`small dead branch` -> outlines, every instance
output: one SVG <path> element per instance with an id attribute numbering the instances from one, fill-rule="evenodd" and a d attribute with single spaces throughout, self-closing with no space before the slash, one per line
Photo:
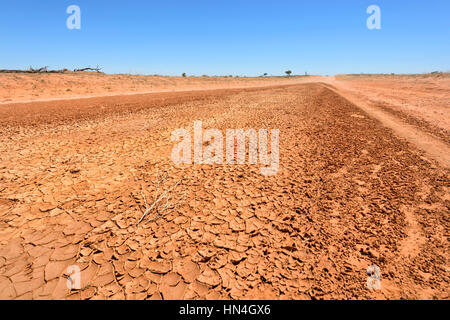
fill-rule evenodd
<path id="1" fill-rule="evenodd" d="M 141 217 L 137 223 L 138 226 L 153 210 L 155 212 L 155 216 L 147 221 L 147 223 L 155 221 L 166 216 L 181 206 L 183 200 L 186 196 L 185 193 L 176 190 L 182 181 L 182 179 L 178 180 L 174 185 L 168 188 L 167 185 L 167 180 L 168 178 L 167 173 L 161 174 L 160 175 L 158 170 L 156 173 L 156 179 L 154 183 L 155 189 L 154 198 L 152 204 L 149 204 L 145 195 L 141 187 L 140 193 L 144 203 L 145 209 Z"/>
<path id="2" fill-rule="evenodd" d="M 97 67 L 96 68 L 88 67 L 79 69 L 75 69 L 74 72 L 90 71 L 95 71 L 99 73 L 101 72 L 102 68 L 100 68 L 97 64 Z"/>
<path id="3" fill-rule="evenodd" d="M 31 66 L 30 69 L 29 71 L 32 73 L 39 73 L 48 72 L 48 66 L 47 66 L 37 69 L 33 69 Z"/>

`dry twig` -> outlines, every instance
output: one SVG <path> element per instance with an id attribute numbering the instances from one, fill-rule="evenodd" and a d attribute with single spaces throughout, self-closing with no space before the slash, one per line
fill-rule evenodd
<path id="1" fill-rule="evenodd" d="M 141 186 L 140 194 L 144 202 L 145 210 L 141 217 L 137 223 L 138 226 L 147 216 L 150 212 L 155 211 L 156 215 L 151 219 L 147 222 L 153 222 L 168 215 L 170 213 L 177 208 L 181 206 L 183 195 L 175 189 L 181 184 L 182 179 L 178 180 L 172 187 L 168 188 L 166 186 L 166 182 L 168 177 L 166 173 L 160 175 L 158 170 L 156 174 L 155 189 L 155 193 L 153 202 L 150 206 Z"/>

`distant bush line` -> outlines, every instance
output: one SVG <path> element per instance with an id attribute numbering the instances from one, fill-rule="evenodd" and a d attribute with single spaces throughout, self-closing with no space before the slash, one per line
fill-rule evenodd
<path id="1" fill-rule="evenodd" d="M 37 69 L 31 67 L 27 70 L 16 70 L 4 69 L 0 69 L 0 73 L 26 73 L 30 74 L 43 73 L 63 73 L 70 72 L 70 70 L 65 68 L 66 69 L 54 70 L 48 70 L 48 67 L 44 67 Z M 89 67 L 78 69 L 74 69 L 73 72 L 92 71 L 94 71 L 100 73 L 102 68 L 98 67 L 94 68 Z"/>

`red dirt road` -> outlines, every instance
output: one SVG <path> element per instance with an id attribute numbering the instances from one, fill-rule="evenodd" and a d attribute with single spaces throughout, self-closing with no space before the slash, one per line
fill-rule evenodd
<path id="1" fill-rule="evenodd" d="M 338 298 L 365 299 L 383 298 L 448 299 L 449 286 L 448 249 L 450 194 L 449 170 L 367 113 L 322 83 L 262 88 L 170 93 L 5 105 L 0 107 L 0 299 L 334 299 Z M 268 177 L 259 174 L 260 165 L 173 165 L 171 158 L 171 131 L 183 127 L 192 128 L 194 120 L 202 120 L 204 128 L 272 128 L 280 130 L 280 168 L 277 175 Z M 155 192 L 154 180 L 156 171 L 166 172 L 171 186 L 182 178 L 179 189 L 186 193 L 186 199 L 170 214 L 153 222 L 148 222 L 153 216 L 136 226 L 144 208 L 140 190 L 151 200 Z M 366 287 L 366 270 L 373 264 L 381 269 L 381 289 L 373 292 Z M 81 269 L 81 290 L 67 289 L 68 267 L 76 265 Z"/>

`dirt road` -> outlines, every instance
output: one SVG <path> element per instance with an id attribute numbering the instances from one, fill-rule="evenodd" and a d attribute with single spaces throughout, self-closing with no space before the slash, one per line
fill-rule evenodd
<path id="1" fill-rule="evenodd" d="M 4 105 L 0 107 L 0 298 L 7 299 L 262 299 L 400 298 L 449 299 L 448 248 L 450 194 L 449 170 L 367 113 L 322 83 L 261 88 L 169 93 Z M 171 159 L 171 131 L 182 127 L 191 128 L 195 120 L 202 120 L 205 128 L 275 128 L 280 130 L 280 168 L 276 176 L 262 176 L 256 165 L 174 165 Z M 152 216 L 136 227 L 143 210 L 143 194 L 151 200 L 156 191 L 154 184 L 158 172 L 166 172 L 169 186 L 182 179 L 179 187 L 186 197 L 171 214 L 150 223 Z M 375 292 L 367 288 L 367 267 L 377 265 L 381 272 L 381 289 Z M 81 269 L 81 289 L 69 291 L 67 281 L 70 266 Z"/>

